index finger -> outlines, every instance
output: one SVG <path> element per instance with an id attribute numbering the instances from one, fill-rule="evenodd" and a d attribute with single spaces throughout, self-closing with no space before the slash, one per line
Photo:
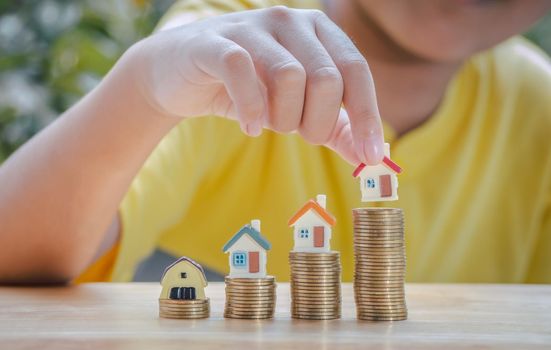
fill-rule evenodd
<path id="1" fill-rule="evenodd" d="M 384 155 L 384 139 L 382 125 L 378 106 L 373 78 L 366 60 L 346 34 L 322 12 L 314 16 L 314 22 L 317 35 L 320 41 L 324 46 L 342 75 L 344 85 L 343 104 L 349 115 L 355 150 L 359 158 L 368 164 L 373 165 L 380 163 Z"/>

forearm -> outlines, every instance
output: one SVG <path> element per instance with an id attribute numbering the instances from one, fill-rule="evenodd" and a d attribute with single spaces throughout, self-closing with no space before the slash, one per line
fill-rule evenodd
<path id="1" fill-rule="evenodd" d="M 123 58 L 96 89 L 20 149 L 0 167 L 0 282 L 45 281 L 70 279 L 84 269 L 96 252 L 131 181 L 160 139 L 177 123 L 178 119 L 161 115 L 153 109 L 141 96 L 128 58 Z"/>

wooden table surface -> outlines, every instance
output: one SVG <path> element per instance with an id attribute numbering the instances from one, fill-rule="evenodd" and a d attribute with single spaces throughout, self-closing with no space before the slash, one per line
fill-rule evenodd
<path id="1" fill-rule="evenodd" d="M 407 349 L 504 348 L 519 349 L 534 348 L 551 349 L 551 285 L 449 285 L 407 284 L 408 321 L 395 322 L 368 322 L 356 320 L 351 284 L 343 284 L 343 319 L 327 321 L 292 320 L 289 313 L 289 285 L 283 282 L 278 285 L 276 318 L 272 320 L 227 320 L 222 317 L 224 298 L 224 284 L 211 283 L 206 291 L 211 300 L 211 318 L 203 320 L 172 320 L 158 318 L 158 300 L 160 285 L 153 283 L 130 283 L 125 284 L 87 284 L 67 287 L 37 288 L 0 287 L 0 349 L 69 349 L 80 348 L 103 349 L 235 349 L 248 350 L 252 348 L 273 349 L 289 348 L 318 350 L 342 348 L 402 348 Z"/>

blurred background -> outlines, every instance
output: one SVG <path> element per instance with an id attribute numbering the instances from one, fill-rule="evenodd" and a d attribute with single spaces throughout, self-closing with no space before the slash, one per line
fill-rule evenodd
<path id="1" fill-rule="evenodd" d="M 0 163 L 22 144 L 93 88 L 108 71 L 113 64 L 130 45 L 150 33 L 161 16 L 174 0 L 113 0 L 105 1 L 83 0 L 0 0 Z M 532 29 L 525 36 L 551 54 L 551 13 Z"/>
<path id="2" fill-rule="evenodd" d="M 175 0 L 0 0 L 0 164 L 15 150 L 89 91 L 94 88 L 126 49 L 135 42 L 151 33 L 158 21 Z M 157 249 L 153 255 L 140 264 L 135 276 L 136 281 L 158 281 L 164 267 L 173 262 L 173 257 Z M 551 13 L 524 35 L 551 54 Z M 221 277 L 207 271 L 207 280 L 221 280 Z"/>

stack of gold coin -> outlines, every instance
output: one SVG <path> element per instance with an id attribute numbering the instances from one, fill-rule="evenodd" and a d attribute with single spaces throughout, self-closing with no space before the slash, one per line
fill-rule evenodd
<path id="1" fill-rule="evenodd" d="M 274 276 L 268 276 L 264 278 L 233 278 L 225 277 L 226 286 L 225 290 L 226 294 L 226 300 L 224 313 L 224 317 L 228 318 L 247 319 L 266 319 L 273 318 L 276 301 L 276 285 Z"/>
<path id="2" fill-rule="evenodd" d="M 354 229 L 354 250 L 355 254 L 354 287 L 358 318 L 364 320 L 381 321 L 407 320 L 407 309 L 405 299 L 404 283 L 406 263 L 404 237 L 404 222 L 402 210 L 397 208 L 360 208 L 353 209 Z"/>
<path id="3" fill-rule="evenodd" d="M 159 299 L 159 316 L 164 318 L 185 319 L 197 319 L 209 317 L 210 311 L 210 303 L 208 297 L 207 299 L 185 300 Z"/>
<path id="4" fill-rule="evenodd" d="M 312 319 L 319 320 L 340 318 L 341 314 L 341 268 L 339 252 L 334 251 L 328 252 L 295 252 L 291 251 L 289 256 L 291 271 L 291 310 L 293 318 L 302 319 Z"/>

